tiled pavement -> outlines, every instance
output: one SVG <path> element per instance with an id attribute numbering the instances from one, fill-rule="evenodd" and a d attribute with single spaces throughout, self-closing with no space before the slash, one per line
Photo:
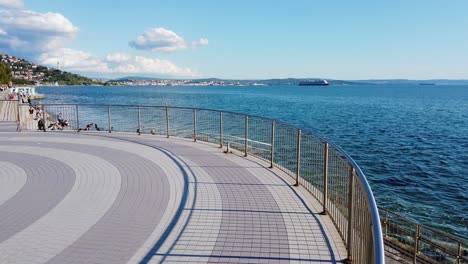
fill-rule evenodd
<path id="1" fill-rule="evenodd" d="M 224 154 L 222 150 L 211 144 L 195 143 L 188 140 L 147 135 L 140 136 L 117 133 L 88 134 L 71 132 L 62 133 L 44 132 L 27 133 L 1 132 L 0 137 L 0 263 L 175 263 L 338 263 L 346 257 L 346 251 L 342 242 L 329 218 L 318 214 L 322 208 L 302 187 L 291 187 L 292 179 L 277 169 L 267 169 L 268 164 L 251 157 L 245 158 L 235 154 Z"/>
<path id="2" fill-rule="evenodd" d="M 1 123 L 0 128 L 0 132 L 14 132 L 18 130 L 18 126 L 17 122 L 5 122 L 0 120 Z"/>

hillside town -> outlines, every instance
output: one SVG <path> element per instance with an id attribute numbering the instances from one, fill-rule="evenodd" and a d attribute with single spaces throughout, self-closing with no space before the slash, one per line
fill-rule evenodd
<path id="1" fill-rule="evenodd" d="M 59 62 L 56 68 L 51 68 L 30 62 L 24 59 L 6 54 L 0 54 L 0 62 L 10 66 L 12 73 L 13 80 L 20 80 L 29 82 L 30 84 L 41 85 L 47 85 L 70 84 L 63 81 L 70 78 L 65 78 L 61 75 L 66 75 L 79 76 L 60 70 Z M 85 83 L 98 82 L 105 85 L 126 85 L 149 86 L 228 86 L 243 85 L 238 81 L 234 81 L 214 79 L 199 80 L 175 79 L 152 79 L 126 78 L 115 80 L 106 80 L 94 81 L 85 77 L 81 76 L 80 77 L 85 79 Z"/>
<path id="2" fill-rule="evenodd" d="M 4 63 L 10 66 L 12 71 L 13 78 L 19 80 L 25 80 L 35 82 L 43 82 L 45 77 L 45 69 L 49 71 L 49 69 L 36 64 L 34 64 L 23 59 L 5 54 L 0 54 L 0 62 Z"/>
<path id="3" fill-rule="evenodd" d="M 0 54 L 0 62 L 10 67 L 12 74 L 13 83 L 18 84 L 47 85 L 82 85 L 101 84 L 101 83 L 79 75 L 60 70 L 59 62 L 57 62 L 57 68 L 46 67 L 26 60 L 18 57 L 5 54 Z"/>
<path id="4" fill-rule="evenodd" d="M 107 82 L 112 85 L 138 86 L 240 86 L 244 85 L 237 81 L 230 81 L 214 79 L 202 80 L 173 79 L 137 79 L 125 78 L 127 79 L 112 80 Z"/>
<path id="5" fill-rule="evenodd" d="M 6 54 L 0 54 L 0 62 L 10 66 L 12 73 L 13 80 L 17 80 L 26 81 L 32 84 L 39 85 L 49 85 L 68 84 L 70 83 L 63 82 L 71 78 L 66 78 L 62 75 L 70 75 L 73 77 L 77 77 L 78 75 L 73 74 L 60 70 L 59 61 L 57 64 L 57 68 L 51 68 L 30 62 L 24 59 Z M 109 85 L 127 85 L 150 86 L 215 86 L 240 85 L 240 83 L 236 81 L 230 81 L 214 79 L 202 80 L 188 80 L 166 79 L 129 79 L 107 80 L 94 81 L 80 75 L 79 77 L 83 78 L 85 83 L 78 83 L 83 84 L 94 82 L 100 82 L 100 84 Z"/>

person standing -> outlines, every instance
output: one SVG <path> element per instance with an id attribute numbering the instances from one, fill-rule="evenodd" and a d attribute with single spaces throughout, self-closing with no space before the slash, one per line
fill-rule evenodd
<path id="1" fill-rule="evenodd" d="M 62 112 L 61 111 L 57 117 L 57 121 L 58 121 L 60 125 L 64 125 L 63 124 L 64 121 Z"/>
<path id="2" fill-rule="evenodd" d="M 21 103 L 25 103 L 24 98 L 25 95 L 22 89 L 19 93 L 19 96 Z"/>
<path id="3" fill-rule="evenodd" d="M 31 104 L 29 109 L 30 117 L 32 120 L 33 118 L 34 110 L 35 110 L 33 106 Z"/>

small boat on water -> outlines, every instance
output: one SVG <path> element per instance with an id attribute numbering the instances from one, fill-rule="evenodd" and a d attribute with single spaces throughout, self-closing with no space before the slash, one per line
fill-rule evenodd
<path id="1" fill-rule="evenodd" d="M 326 80 L 310 80 L 306 81 L 303 81 L 299 82 L 299 86 L 325 86 L 329 85 L 328 81 Z"/>

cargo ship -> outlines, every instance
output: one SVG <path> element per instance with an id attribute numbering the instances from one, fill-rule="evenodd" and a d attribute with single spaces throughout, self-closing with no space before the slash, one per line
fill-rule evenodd
<path id="1" fill-rule="evenodd" d="M 329 85 L 328 81 L 326 80 L 310 80 L 306 81 L 303 81 L 299 82 L 299 86 L 325 86 Z"/>

